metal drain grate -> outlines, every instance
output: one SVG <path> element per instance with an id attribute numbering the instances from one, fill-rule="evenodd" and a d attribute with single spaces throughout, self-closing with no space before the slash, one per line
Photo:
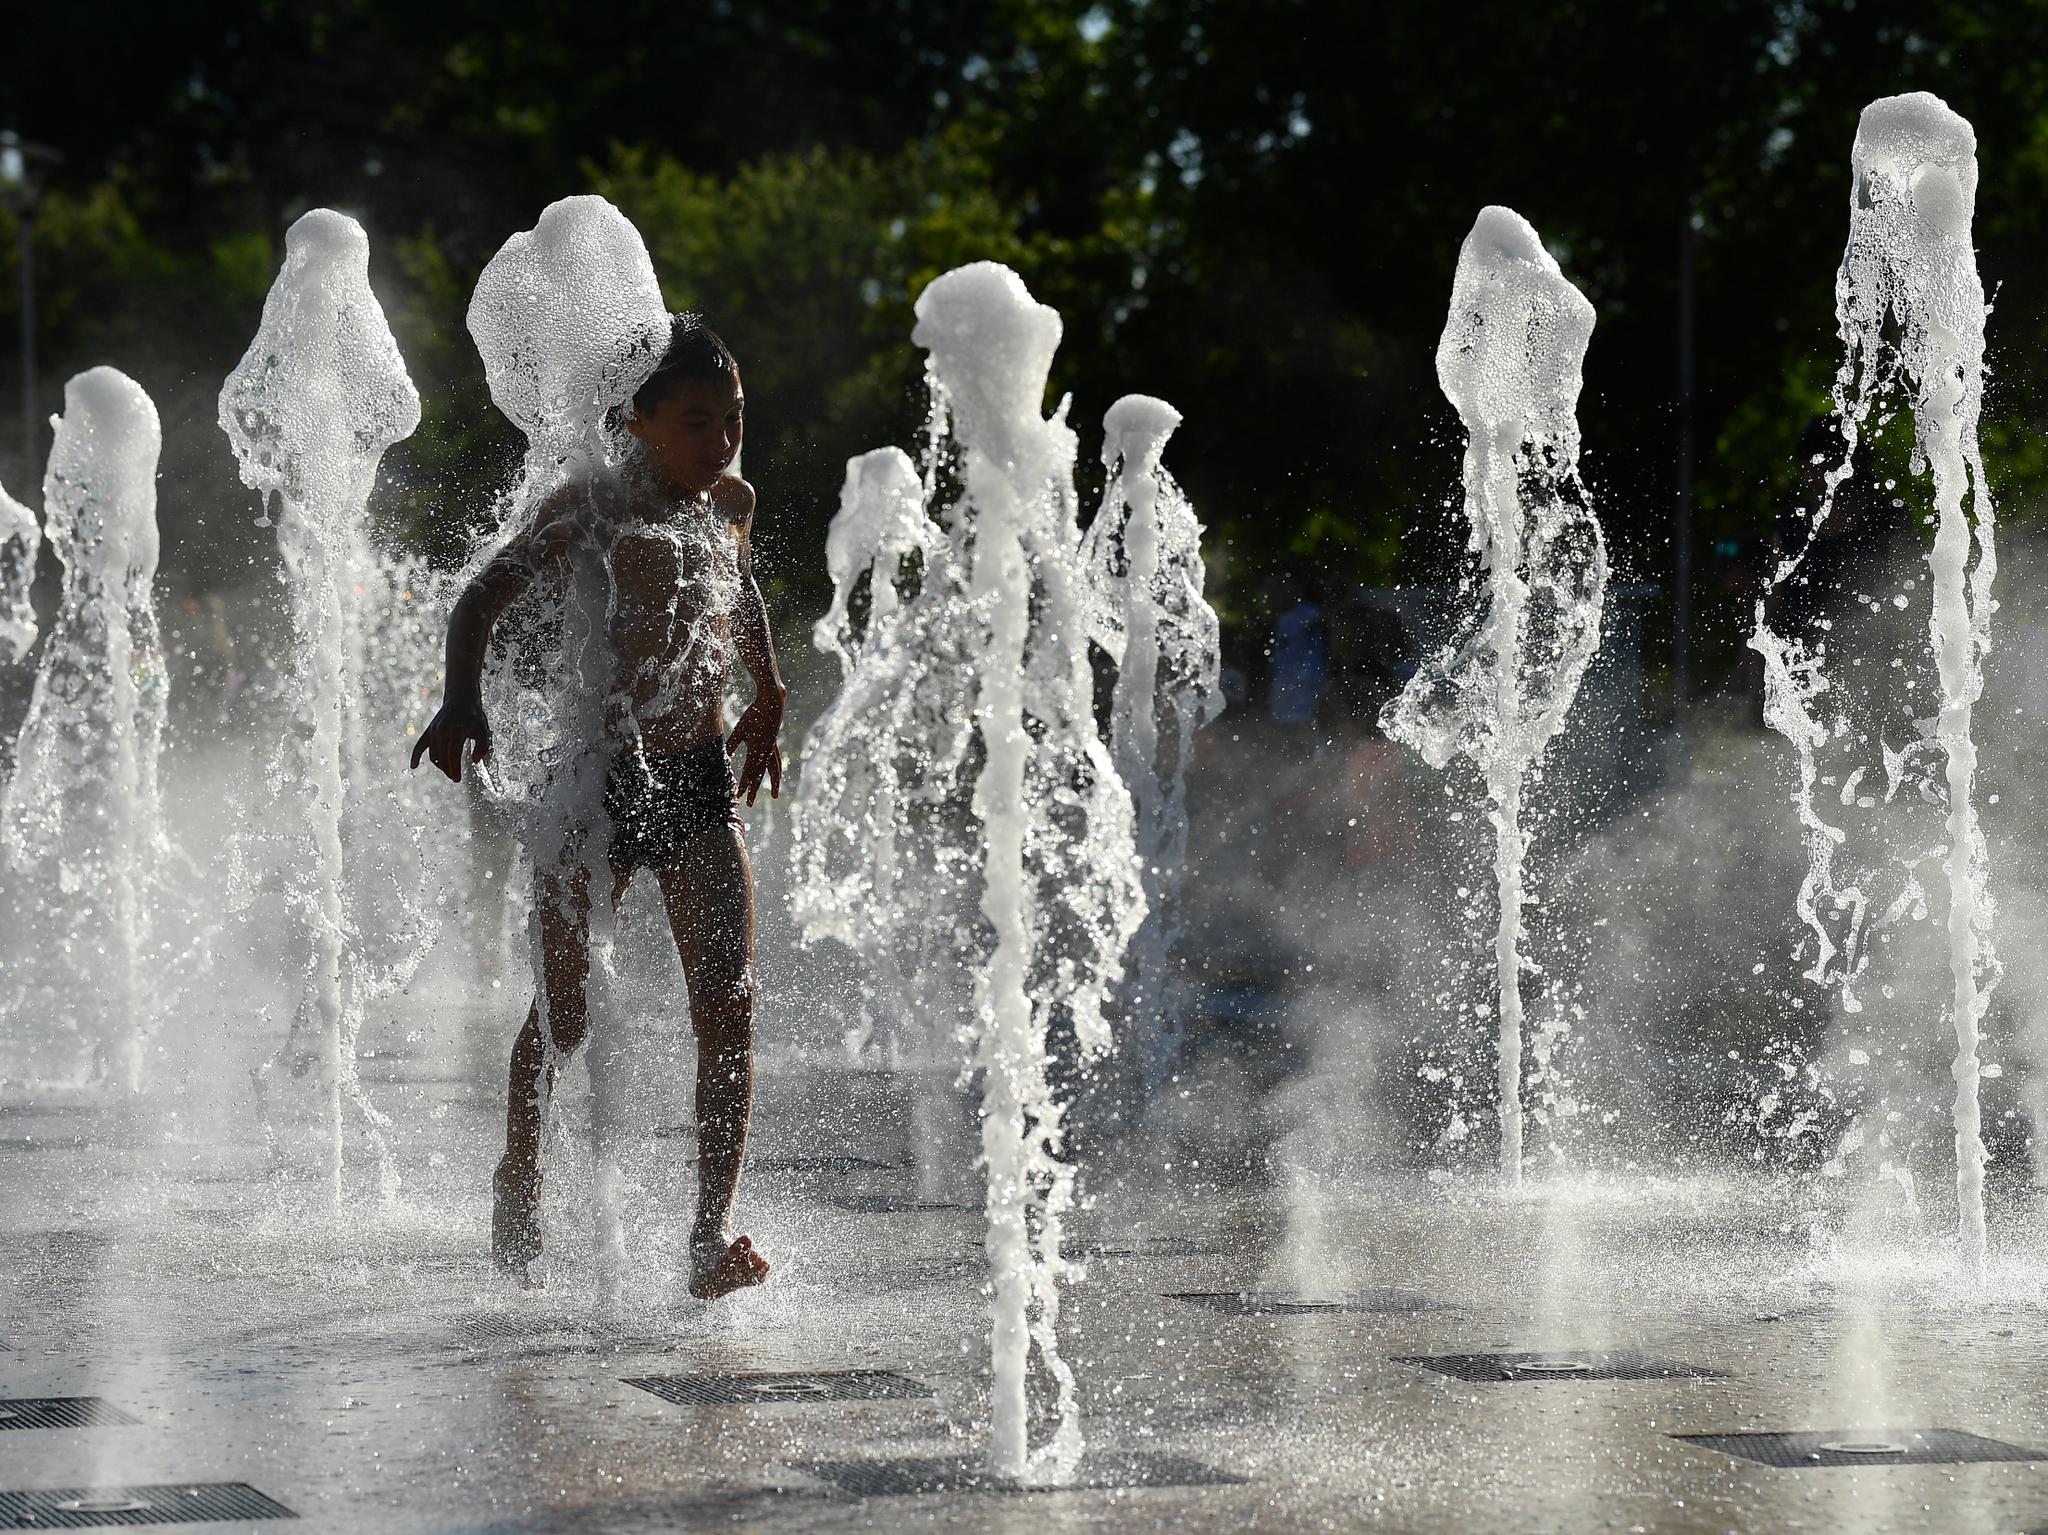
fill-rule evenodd
<path id="1" fill-rule="evenodd" d="M 1542 1353 L 1495 1353 L 1437 1356 L 1395 1356 L 1395 1362 L 1416 1365 L 1462 1381 L 1480 1383 L 1559 1381 L 1668 1379 L 1726 1379 L 1724 1372 L 1626 1351 L 1589 1351 L 1565 1350 Z"/>
<path id="2" fill-rule="evenodd" d="M 1822 1430 L 1798 1432 L 1672 1435 L 1678 1441 L 1780 1469 L 1829 1467 L 2048 1461 L 2048 1455 L 2018 1446 L 1951 1429 L 1929 1428 L 1913 1430 L 1895 1429 Z"/>
<path id="3" fill-rule="evenodd" d="M 753 1171 L 775 1173 L 815 1173 L 846 1174 L 868 1171 L 901 1171 L 906 1165 L 902 1163 L 882 1161 L 858 1156 L 839 1154 L 759 1158 L 750 1160 L 749 1167 Z"/>
<path id="4" fill-rule="evenodd" d="M 0 1431 L 23 1429 L 85 1428 L 135 1425 L 140 1421 L 96 1397 L 62 1397 L 50 1398 L 0 1399 Z"/>
<path id="5" fill-rule="evenodd" d="M 471 1339 L 501 1339 L 524 1340 L 583 1333 L 581 1324 L 562 1318 L 496 1312 L 477 1312 L 458 1318 L 459 1330 Z"/>
<path id="6" fill-rule="evenodd" d="M 298 1517 L 293 1511 L 245 1483 L 198 1483 L 125 1487 L 0 1491 L 0 1529 L 56 1529 L 240 1520 L 289 1519 Z"/>
<path id="7" fill-rule="evenodd" d="M 860 1496 L 897 1496 L 946 1493 L 1006 1493 L 1069 1492 L 1192 1486 L 1247 1485 L 1247 1479 L 1182 1456 L 1146 1453 L 1120 1454 L 1089 1452 L 1072 1481 L 1059 1487 L 1029 1486 L 991 1472 L 980 1460 L 968 1457 L 806 1462 L 793 1467 L 827 1482 L 840 1491 Z"/>
<path id="8" fill-rule="evenodd" d="M 825 1196 L 825 1201 L 841 1209 L 855 1213 L 872 1214 L 925 1212 L 966 1212 L 978 1210 L 977 1206 L 954 1202 L 920 1200 L 914 1197 L 866 1193 L 853 1194 L 833 1193 Z"/>
<path id="9" fill-rule="evenodd" d="M 1181 1237 L 1165 1236 L 1096 1240 L 1073 1244 L 1067 1250 L 1067 1256 L 1083 1258 L 1108 1257 L 1203 1257 L 1227 1254 L 1231 1249 L 1219 1244 Z"/>
<path id="10" fill-rule="evenodd" d="M 929 1386 L 889 1371 L 855 1370 L 841 1372 L 671 1375 L 624 1379 L 624 1383 L 680 1406 L 762 1404 L 927 1399 L 933 1395 Z"/>
<path id="11" fill-rule="evenodd" d="M 1312 1297 L 1282 1292 L 1172 1292 L 1166 1297 L 1235 1316 L 1346 1313 L 1404 1313 L 1446 1309 L 1442 1304 L 1412 1292 L 1385 1288 Z"/>

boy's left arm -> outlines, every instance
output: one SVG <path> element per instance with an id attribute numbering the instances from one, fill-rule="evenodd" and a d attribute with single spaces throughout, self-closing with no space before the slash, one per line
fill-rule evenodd
<path id="1" fill-rule="evenodd" d="M 786 698 L 764 602 L 754 575 L 751 557 L 751 530 L 755 500 L 751 486 L 734 476 L 720 483 L 719 494 L 734 530 L 740 586 L 734 619 L 735 644 L 740 658 L 755 684 L 756 694 L 727 738 L 728 753 L 747 748 L 739 780 L 739 792 L 752 806 L 765 773 L 772 797 L 779 797 L 783 766 L 778 739 Z"/>

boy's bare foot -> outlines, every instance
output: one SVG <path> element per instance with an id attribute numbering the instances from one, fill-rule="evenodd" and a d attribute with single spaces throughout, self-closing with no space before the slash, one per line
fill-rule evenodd
<path id="1" fill-rule="evenodd" d="M 772 1265 L 753 1249 L 750 1239 L 743 1235 L 727 1243 L 722 1235 L 692 1242 L 692 1275 L 688 1288 L 691 1295 L 700 1299 L 714 1299 L 738 1289 L 763 1283 Z"/>
<path id="2" fill-rule="evenodd" d="M 508 1158 L 500 1162 L 493 1177 L 494 1201 L 492 1227 L 492 1255 L 498 1270 L 529 1289 L 536 1283 L 528 1269 L 542 1254 L 543 1246 L 540 1221 L 540 1171 L 513 1165 Z"/>

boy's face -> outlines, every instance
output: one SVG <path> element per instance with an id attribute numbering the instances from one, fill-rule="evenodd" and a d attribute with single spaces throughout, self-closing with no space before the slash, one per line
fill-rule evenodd
<path id="1" fill-rule="evenodd" d="M 744 394 L 737 368 L 730 379 L 683 384 L 647 412 L 630 414 L 625 422 L 628 431 L 642 443 L 648 462 L 667 482 L 692 495 L 707 490 L 728 470 L 740 452 L 744 421 Z"/>

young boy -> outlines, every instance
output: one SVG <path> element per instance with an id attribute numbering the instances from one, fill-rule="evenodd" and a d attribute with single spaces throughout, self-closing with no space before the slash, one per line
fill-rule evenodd
<path id="1" fill-rule="evenodd" d="M 736 799 L 752 804 L 764 777 L 778 797 L 782 766 L 777 739 L 786 696 L 750 554 L 754 490 L 730 470 L 740 451 L 745 405 L 738 366 L 724 343 L 694 315 L 678 315 L 662 363 L 636 394 L 623 423 L 639 451 L 618 473 L 572 485 L 549 500 L 460 596 L 449 622 L 444 703 L 414 750 L 459 783 L 465 745 L 481 763 L 492 749 L 480 684 L 493 624 L 536 578 L 600 556 L 611 575 L 606 626 L 613 672 L 598 749 L 608 755 L 602 794 L 614 906 L 641 868 L 656 877 L 683 966 L 698 1045 L 696 1093 L 699 1199 L 691 1241 L 690 1293 L 706 1300 L 764 1280 L 770 1264 L 726 1226 L 741 1170 L 752 1099 L 753 893 Z M 587 1034 L 589 865 L 572 832 L 569 857 L 535 871 L 543 953 L 541 990 L 512 1050 L 505 1155 L 494 1176 L 493 1258 L 521 1283 L 541 1251 L 539 1146 L 556 1068 Z M 755 696 L 729 735 L 725 730 L 726 658 L 735 651 L 755 682 Z M 736 787 L 729 756 L 744 749 L 744 765 Z"/>

